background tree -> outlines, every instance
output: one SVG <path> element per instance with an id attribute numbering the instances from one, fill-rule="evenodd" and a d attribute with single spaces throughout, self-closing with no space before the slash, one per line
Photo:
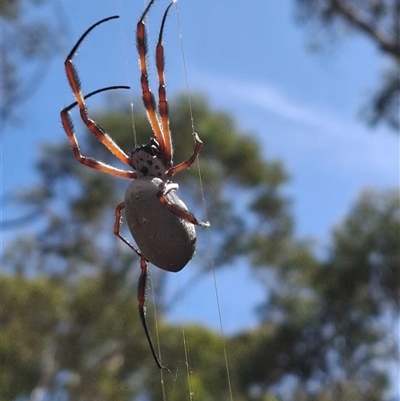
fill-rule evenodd
<path id="1" fill-rule="evenodd" d="M 259 307 L 260 321 L 258 326 L 226 340 L 231 371 L 231 382 L 234 400 L 335 400 L 340 399 L 389 400 L 388 386 L 391 363 L 395 363 L 398 343 L 393 335 L 399 309 L 398 289 L 399 271 L 399 199 L 397 193 L 363 195 L 349 217 L 335 233 L 330 251 L 323 257 L 317 257 L 311 243 L 293 238 L 289 201 L 282 194 L 287 175 L 279 162 L 262 159 L 259 147 L 251 135 L 239 132 L 235 122 L 226 114 L 211 110 L 204 99 L 192 97 L 192 106 L 196 129 L 205 143 L 200 158 L 200 168 L 207 207 L 216 268 L 229 264 L 238 256 L 251 267 L 265 286 L 265 303 Z M 51 398 L 116 400 L 135 399 L 145 395 L 152 400 L 162 399 L 160 379 L 137 316 L 136 289 L 139 270 L 137 256 L 113 236 L 114 208 L 121 200 L 129 181 L 107 176 L 77 163 L 66 140 L 61 145 L 44 147 L 38 166 L 42 183 L 20 198 L 21 206 L 38 210 L 38 219 L 31 232 L 26 232 L 7 249 L 4 259 L 2 286 L 2 342 L 1 357 L 4 368 L 1 378 L 2 399 L 29 399 L 46 392 Z M 230 400 L 220 335 L 199 327 L 174 327 L 163 322 L 165 281 L 169 274 L 153 268 L 152 282 L 157 302 L 159 336 L 163 362 L 168 364 L 172 373 L 164 373 L 165 390 L 169 400 L 187 400 L 189 390 L 200 400 Z M 171 104 L 171 125 L 176 147 L 175 161 L 184 160 L 192 149 L 190 113 L 186 98 L 177 98 Z M 117 101 L 118 107 L 96 116 L 127 152 L 132 148 L 132 114 Z M 180 194 L 197 216 L 202 216 L 198 172 L 193 168 L 175 177 L 181 185 Z M 83 152 L 112 163 L 112 156 L 87 132 L 81 139 Z M 191 264 L 201 274 L 207 274 L 205 235 L 200 232 L 199 250 Z M 144 115 L 135 113 L 135 125 L 139 143 L 145 143 L 151 133 Z M 187 374 L 183 335 L 190 341 L 189 369 Z M 148 306 L 150 330 L 155 333 L 150 299 Z"/>
<path id="2" fill-rule="evenodd" d="M 364 111 L 368 120 L 372 123 L 385 122 L 395 130 L 400 130 L 400 4 L 400 0 L 296 0 L 299 20 L 310 24 L 318 30 L 318 34 L 312 36 L 322 42 L 320 31 L 326 31 L 328 37 L 341 36 L 344 31 L 350 30 L 364 35 L 376 44 L 377 48 L 387 56 L 389 62 L 382 74 L 381 86 L 371 98 L 369 103 Z M 360 68 L 362 68 L 362 63 L 360 59 Z M 313 44 L 320 45 L 319 41 Z"/>
<path id="3" fill-rule="evenodd" d="M 26 235 L 8 250 L 4 270 L 11 273 L 10 280 L 3 278 L 4 293 L 11 292 L 9 302 L 19 294 L 13 291 L 13 276 L 19 278 L 27 296 L 17 314 L 8 314 L 5 307 L 3 319 L 5 340 L 4 359 L 13 360 L 5 394 L 11 399 L 43 387 L 55 393 L 65 391 L 75 399 L 102 397 L 113 399 L 126 399 L 144 391 L 154 391 L 154 366 L 137 314 L 136 287 L 139 269 L 137 256 L 115 238 L 112 232 L 115 207 L 121 200 L 129 182 L 104 175 L 80 165 L 73 157 L 69 144 L 65 141 L 61 146 L 44 147 L 42 157 L 38 164 L 43 184 L 21 197 L 24 206 L 38 210 L 38 232 Z M 268 190 L 277 220 L 278 203 L 284 208 L 285 201 L 278 189 L 286 179 L 279 162 L 263 162 L 258 148 L 251 137 L 240 135 L 232 119 L 225 114 L 211 111 L 203 99 L 193 101 L 193 112 L 205 146 L 201 163 L 204 193 L 209 203 L 208 218 L 213 220 L 214 229 L 211 234 L 219 266 L 241 254 L 247 237 L 239 235 L 247 224 L 243 211 L 246 207 L 244 200 L 230 197 L 232 186 L 256 197 Z M 40 282 L 49 292 L 49 305 L 61 303 L 53 312 L 54 321 L 40 333 L 41 340 L 31 352 L 30 365 L 25 362 L 26 347 L 19 350 L 13 339 L 30 344 L 26 336 L 36 332 L 28 329 L 40 314 L 32 313 L 32 309 L 41 305 L 35 298 L 35 288 Z M 178 98 L 171 106 L 171 126 L 176 144 L 175 161 L 184 160 L 193 148 L 188 102 Z M 102 123 L 127 152 L 132 149 L 131 118 L 130 110 L 117 110 L 103 114 Z M 205 350 L 211 360 L 215 355 L 215 346 L 208 348 L 217 341 L 214 334 L 196 330 L 199 345 L 206 342 L 207 346 L 193 347 L 194 364 L 205 367 L 202 373 L 211 377 L 205 381 L 193 376 L 198 392 L 207 394 L 206 387 L 208 381 L 218 379 L 220 375 L 210 374 L 206 367 Z M 193 210 L 199 209 L 201 197 L 198 176 L 194 168 L 181 175 L 181 196 Z M 165 336 L 160 326 L 161 349 L 171 350 L 170 362 L 184 360 L 182 344 L 174 328 L 168 328 Z M 113 162 L 112 156 L 88 133 L 81 139 L 83 152 L 107 162 Z M 147 142 L 151 132 L 144 114 L 135 116 L 136 131 L 142 133 L 137 142 Z M 158 299 L 162 299 L 166 274 L 157 268 L 151 279 Z M 209 267 L 203 254 L 205 243 L 200 241 L 195 263 Z M 29 379 L 17 383 L 20 363 L 30 374 Z M 57 283 L 61 286 L 59 300 L 54 300 L 51 290 Z M 50 360 L 51 372 L 39 362 L 46 354 Z M 287 234 L 273 221 L 278 226 L 270 231 L 283 237 Z M 23 323 L 16 334 L 12 329 L 20 319 Z M 217 384 L 211 387 L 214 399 L 221 399 L 216 392 Z M 197 348 L 202 361 L 194 356 Z M 143 378 L 138 383 L 134 379 L 135 375 Z M 180 389 L 175 397 L 184 397 Z M 122 362 L 113 369 L 116 360 Z M 60 373 L 65 381 L 60 385 Z M 245 180 L 246 171 L 251 181 Z M 14 353 L 20 353 L 20 358 L 15 358 Z M 115 394 L 116 388 L 125 389 Z"/>
<path id="4" fill-rule="evenodd" d="M 399 351 L 398 333 L 400 266 L 400 202 L 398 191 L 379 193 L 368 191 L 363 193 L 348 217 L 334 232 L 331 246 L 326 256 L 320 261 L 302 244 L 294 247 L 292 242 L 282 254 L 276 268 L 269 266 L 269 256 L 262 247 L 254 249 L 256 256 L 255 262 L 260 265 L 257 274 L 265 278 L 266 302 L 259 308 L 261 320 L 259 329 L 249 332 L 232 340 L 233 353 L 237 358 L 235 370 L 244 388 L 257 388 L 262 395 L 266 390 L 290 377 L 293 381 L 292 392 L 287 399 L 306 400 L 376 400 L 391 399 L 388 393 L 390 373 L 395 376 L 395 366 Z M 288 390 L 282 385 L 283 394 Z"/>

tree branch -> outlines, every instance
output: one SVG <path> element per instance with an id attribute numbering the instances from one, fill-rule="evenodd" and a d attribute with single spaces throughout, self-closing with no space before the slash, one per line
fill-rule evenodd
<path id="1" fill-rule="evenodd" d="M 400 44 L 395 41 L 392 42 L 388 36 L 381 30 L 364 20 L 362 18 L 359 12 L 354 8 L 347 3 L 346 5 L 342 0 L 333 0 L 333 4 L 339 13 L 340 12 L 345 19 L 373 38 L 379 45 L 382 50 L 393 55 L 400 62 Z M 394 17 L 395 19 L 399 17 L 398 15 Z M 395 10 L 398 11 L 399 7 Z"/>

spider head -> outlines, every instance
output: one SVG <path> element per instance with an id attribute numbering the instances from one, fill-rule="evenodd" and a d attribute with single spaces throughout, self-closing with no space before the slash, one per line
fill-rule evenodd
<path id="1" fill-rule="evenodd" d="M 137 146 L 131 153 L 131 157 L 132 165 L 137 172 L 138 177 L 150 176 L 160 178 L 165 181 L 166 173 L 167 169 L 162 160 L 160 152 L 160 147 L 158 142 L 155 138 L 151 138 L 150 142 L 148 144 Z"/>

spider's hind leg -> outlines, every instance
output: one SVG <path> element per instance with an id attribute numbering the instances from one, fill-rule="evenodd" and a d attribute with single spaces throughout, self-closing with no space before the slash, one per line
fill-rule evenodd
<path id="1" fill-rule="evenodd" d="M 144 256 L 141 256 L 140 262 L 141 272 L 138 285 L 138 304 L 139 314 L 141 321 L 143 327 L 154 359 L 159 369 L 163 369 L 163 365 L 160 362 L 153 345 L 150 334 L 147 324 L 146 315 L 146 307 L 144 306 L 146 299 L 147 284 L 148 278 L 148 273 L 147 262 Z"/>
<path id="2" fill-rule="evenodd" d="M 117 206 L 115 213 L 116 218 L 114 226 L 114 234 L 117 236 L 134 251 L 140 256 L 140 260 L 141 274 L 139 279 L 138 288 L 138 306 L 140 319 L 153 356 L 157 366 L 161 369 L 163 368 L 155 351 L 153 344 L 147 324 L 146 315 L 146 310 L 145 305 L 147 288 L 148 276 L 148 271 L 146 258 L 142 254 L 141 252 L 132 245 L 120 234 L 120 228 L 122 215 L 121 212 L 125 207 L 124 201 Z"/>

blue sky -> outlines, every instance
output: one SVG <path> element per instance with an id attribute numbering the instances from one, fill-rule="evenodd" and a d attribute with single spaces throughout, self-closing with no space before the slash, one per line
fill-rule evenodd
<path id="1" fill-rule="evenodd" d="M 372 90 L 379 85 L 380 73 L 387 61 L 368 40 L 358 35 L 343 31 L 343 40 L 317 54 L 307 51 L 311 32 L 295 25 L 293 1 L 179 0 L 178 7 L 189 91 L 200 91 L 206 95 L 213 106 L 234 115 L 240 128 L 255 135 L 265 156 L 282 160 L 291 178 L 286 191 L 293 201 L 297 237 L 315 237 L 321 249 L 329 245 L 330 232 L 347 214 L 361 191 L 366 188 L 391 188 L 398 185 L 399 150 L 398 137 L 383 127 L 371 131 L 360 119 L 360 110 Z M 64 1 L 60 2 L 68 33 L 63 42 L 63 52 L 52 61 L 46 78 L 40 88 L 19 113 L 23 116 L 23 124 L 15 127 L 8 126 L 2 137 L 2 193 L 31 186 L 37 178 L 34 167 L 41 143 L 67 141 L 59 120 L 59 110 L 73 100 L 64 72 L 63 59 L 77 39 L 91 24 L 102 18 L 117 14 L 121 16 L 120 20 L 106 23 L 93 32 L 82 45 L 76 61 L 85 92 L 109 85 L 131 85 L 133 96 L 140 92 L 134 34 L 136 23 L 144 7 L 144 0 L 93 1 Z M 217 274 L 217 285 L 225 332 L 229 333 L 255 324 L 254 305 L 263 299 L 263 292 L 252 279 L 246 266 L 238 265 Z M 171 314 L 173 321 L 181 318 L 205 322 L 213 327 L 218 327 L 213 278 L 209 277 L 199 282 Z M 176 9 L 172 9 L 165 33 L 166 77 L 169 97 L 186 90 L 186 80 L 183 65 Z M 168 1 L 158 0 L 147 24 L 150 32 L 150 63 L 162 13 Z M 187 267 L 172 284 L 171 294 L 191 276 Z M 16 211 L 3 209 L 4 218 Z M 5 244 L 13 233 L 4 233 Z M 92 99 L 91 107 L 96 108 L 97 99 Z M 15 163 L 15 154 L 20 162 Z"/>

